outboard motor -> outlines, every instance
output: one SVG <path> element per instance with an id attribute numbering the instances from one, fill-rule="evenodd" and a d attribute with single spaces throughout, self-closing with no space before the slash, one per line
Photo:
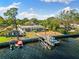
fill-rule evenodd
<path id="1" fill-rule="evenodd" d="M 13 42 L 10 42 L 10 50 L 14 50 L 15 45 L 15 41 L 11 41 Z"/>

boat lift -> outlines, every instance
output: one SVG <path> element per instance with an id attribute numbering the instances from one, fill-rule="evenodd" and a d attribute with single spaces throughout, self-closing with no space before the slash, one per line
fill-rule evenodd
<path id="1" fill-rule="evenodd" d="M 48 44 L 48 45 L 53 46 L 60 44 L 60 42 L 62 39 L 63 38 L 75 38 L 79 37 L 79 34 L 70 35 L 66 34 L 67 35 L 63 35 L 53 36 L 42 36 L 40 35 L 41 40 L 42 40 Z"/>

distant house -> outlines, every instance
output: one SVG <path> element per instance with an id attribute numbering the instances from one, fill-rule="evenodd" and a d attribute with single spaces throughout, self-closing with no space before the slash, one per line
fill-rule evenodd
<path id="1" fill-rule="evenodd" d="M 19 31 L 13 30 L 12 30 L 6 34 L 6 36 L 10 36 L 14 37 L 18 35 L 20 36 L 24 36 L 24 34 Z"/>
<path id="2" fill-rule="evenodd" d="M 65 26 L 64 25 L 60 25 L 60 28 L 65 28 Z"/>
<path id="3" fill-rule="evenodd" d="M 79 27 L 79 24 L 69 24 L 74 28 L 75 28 Z"/>
<path id="4" fill-rule="evenodd" d="M 44 31 L 45 29 L 43 26 L 39 25 L 32 25 L 26 26 L 18 25 L 18 32 L 17 32 L 15 28 L 14 28 L 7 33 L 6 35 L 11 36 L 17 36 L 18 33 L 19 35 L 20 36 L 26 35 L 25 34 L 25 32 L 29 32 L 33 31 L 37 32 L 35 31 L 41 32 L 39 31 Z"/>
<path id="5" fill-rule="evenodd" d="M 6 36 L 16 36 L 20 33 L 14 30 L 11 31 L 6 34 Z"/>
<path id="6" fill-rule="evenodd" d="M 43 26 L 39 25 L 30 25 L 28 26 L 18 26 L 21 30 L 22 28 L 22 31 L 30 32 L 33 31 L 44 31 L 45 29 Z"/>

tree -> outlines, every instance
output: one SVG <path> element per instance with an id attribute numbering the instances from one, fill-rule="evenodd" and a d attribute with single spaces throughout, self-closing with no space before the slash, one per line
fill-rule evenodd
<path id="1" fill-rule="evenodd" d="M 64 29 L 67 33 L 71 28 L 70 24 L 74 23 L 73 24 L 76 22 L 74 21 L 78 21 L 79 17 L 79 12 L 75 9 L 72 9 L 68 10 L 63 10 L 59 15 L 59 17 L 62 21 L 65 28 Z"/>
<path id="2" fill-rule="evenodd" d="M 11 8 L 5 12 L 4 15 L 7 16 L 8 19 L 13 19 L 14 21 L 14 26 L 16 29 L 17 34 L 15 35 L 17 35 L 17 39 L 19 39 L 19 35 L 17 25 L 16 20 L 17 10 L 19 9 L 15 8 Z"/>
<path id="3" fill-rule="evenodd" d="M 30 21 L 36 24 L 39 24 L 37 19 L 36 18 L 32 18 L 31 20 L 30 18 Z"/>
<path id="4" fill-rule="evenodd" d="M 10 10 L 6 10 L 8 11 L 3 14 L 9 18 L 15 19 L 13 18 L 15 18 L 17 14 L 17 10 L 19 9 L 16 8 L 10 8 Z"/>
<path id="5" fill-rule="evenodd" d="M 13 23 L 13 19 L 9 18 L 10 19 L 6 19 L 6 22 L 8 26 L 12 25 Z"/>
<path id="6" fill-rule="evenodd" d="M 72 9 L 70 10 L 66 10 L 66 11 L 64 10 L 59 14 L 59 18 L 62 20 L 68 21 L 71 20 L 75 20 L 76 17 L 79 17 L 79 13 L 76 9 Z"/>
<path id="7" fill-rule="evenodd" d="M 74 8 L 71 12 L 71 14 L 73 22 L 79 22 L 79 12 L 75 9 Z"/>
<path id="8" fill-rule="evenodd" d="M 26 22 L 29 22 L 29 19 L 27 18 L 23 18 L 25 19 L 22 19 L 21 23 L 22 25 L 26 25 Z"/>
<path id="9" fill-rule="evenodd" d="M 3 19 L 0 15 L 0 26 L 4 25 L 5 22 L 4 17 Z"/>
<path id="10" fill-rule="evenodd" d="M 60 21 L 60 20 L 55 17 L 49 17 L 47 20 L 48 24 L 49 25 L 47 25 L 50 30 L 55 30 L 56 32 L 59 27 Z"/>
<path id="11" fill-rule="evenodd" d="M 17 30 L 16 18 L 17 12 L 18 9 L 16 8 L 10 8 L 10 10 L 8 10 L 4 13 L 4 17 L 5 15 L 9 20 L 10 18 L 9 22 L 11 19 L 14 21 L 14 25 Z"/>

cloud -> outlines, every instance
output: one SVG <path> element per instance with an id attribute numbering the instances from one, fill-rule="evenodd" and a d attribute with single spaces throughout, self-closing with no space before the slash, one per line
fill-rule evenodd
<path id="1" fill-rule="evenodd" d="M 28 11 L 25 11 L 18 14 L 17 17 L 17 18 L 21 19 L 26 18 L 32 19 L 30 18 L 36 18 L 41 20 L 46 19 L 49 17 L 53 17 L 58 15 L 62 12 L 65 11 L 66 12 L 72 10 L 73 8 L 72 8 L 68 6 L 68 7 L 63 8 L 58 10 L 59 11 L 54 14 L 52 13 L 48 14 L 50 13 L 46 14 L 41 14 L 34 9 L 33 8 L 29 8 Z M 79 10 L 78 8 L 74 8 L 76 9 Z"/>
<path id="2" fill-rule="evenodd" d="M 41 19 L 45 19 L 49 17 L 52 17 L 54 15 L 50 14 L 44 15 L 38 13 L 40 12 L 35 12 L 37 11 L 33 8 L 29 8 L 27 11 L 19 12 L 17 16 L 17 18 L 21 19 L 26 18 L 30 18 L 28 19 L 34 18 Z M 5 18 L 3 14 L 5 12 L 11 8 L 16 7 L 14 8 L 19 8 L 19 6 L 21 3 L 22 2 L 18 2 L 16 3 L 12 3 L 11 5 L 4 7 L 0 7 L 0 16 L 3 16 Z"/>
<path id="3" fill-rule="evenodd" d="M 66 13 L 67 12 L 71 10 L 72 10 L 72 8 L 68 6 L 68 7 L 63 8 L 58 11 L 57 14 L 58 15 L 62 12 Z"/>
<path id="4" fill-rule="evenodd" d="M 35 13 L 31 13 L 26 11 L 27 12 L 23 12 L 19 13 L 18 17 L 22 18 L 26 18 L 24 17 L 31 18 L 35 18 L 39 15 Z M 22 17 L 20 17 L 20 16 L 21 16 Z"/>
<path id="5" fill-rule="evenodd" d="M 62 10 L 70 10 L 72 8 L 68 7 L 66 7 Z"/>
<path id="6" fill-rule="evenodd" d="M 66 13 L 71 11 L 72 9 L 73 8 L 67 7 L 61 10 L 66 14 Z"/>
<path id="7" fill-rule="evenodd" d="M 48 15 L 44 15 L 36 13 L 23 12 L 21 13 L 16 17 L 21 19 L 25 18 L 29 18 L 30 20 L 32 18 L 36 18 L 42 20 L 43 19 L 47 19 L 49 17 L 55 16 L 52 14 Z"/>
<path id="8" fill-rule="evenodd" d="M 68 4 L 73 1 L 75 0 L 41 0 L 41 1 L 50 3 L 53 2 L 65 3 Z"/>
<path id="9" fill-rule="evenodd" d="M 61 12 L 65 14 L 68 13 L 70 13 L 71 10 L 76 10 L 79 14 L 79 9 L 77 8 L 72 8 L 68 6 L 69 7 L 66 7 L 62 9 L 60 9 L 57 13 L 58 16 Z"/>
<path id="10" fill-rule="evenodd" d="M 15 7 L 13 8 L 19 8 L 19 5 L 22 3 L 20 2 L 16 3 L 12 3 L 11 5 L 4 7 L 0 7 L 0 13 L 4 13 L 5 12 L 11 8 Z"/>
<path id="11" fill-rule="evenodd" d="M 23 18 L 28 18 L 31 19 L 31 18 L 37 18 L 37 19 L 40 19 L 40 20 L 45 19 L 49 17 L 55 16 L 53 14 L 42 15 L 42 14 L 37 13 L 33 8 L 28 9 L 31 10 L 30 12 L 29 11 L 22 12 L 17 15 L 17 18 L 23 19 Z M 32 9 L 32 10 L 31 9 Z"/>

